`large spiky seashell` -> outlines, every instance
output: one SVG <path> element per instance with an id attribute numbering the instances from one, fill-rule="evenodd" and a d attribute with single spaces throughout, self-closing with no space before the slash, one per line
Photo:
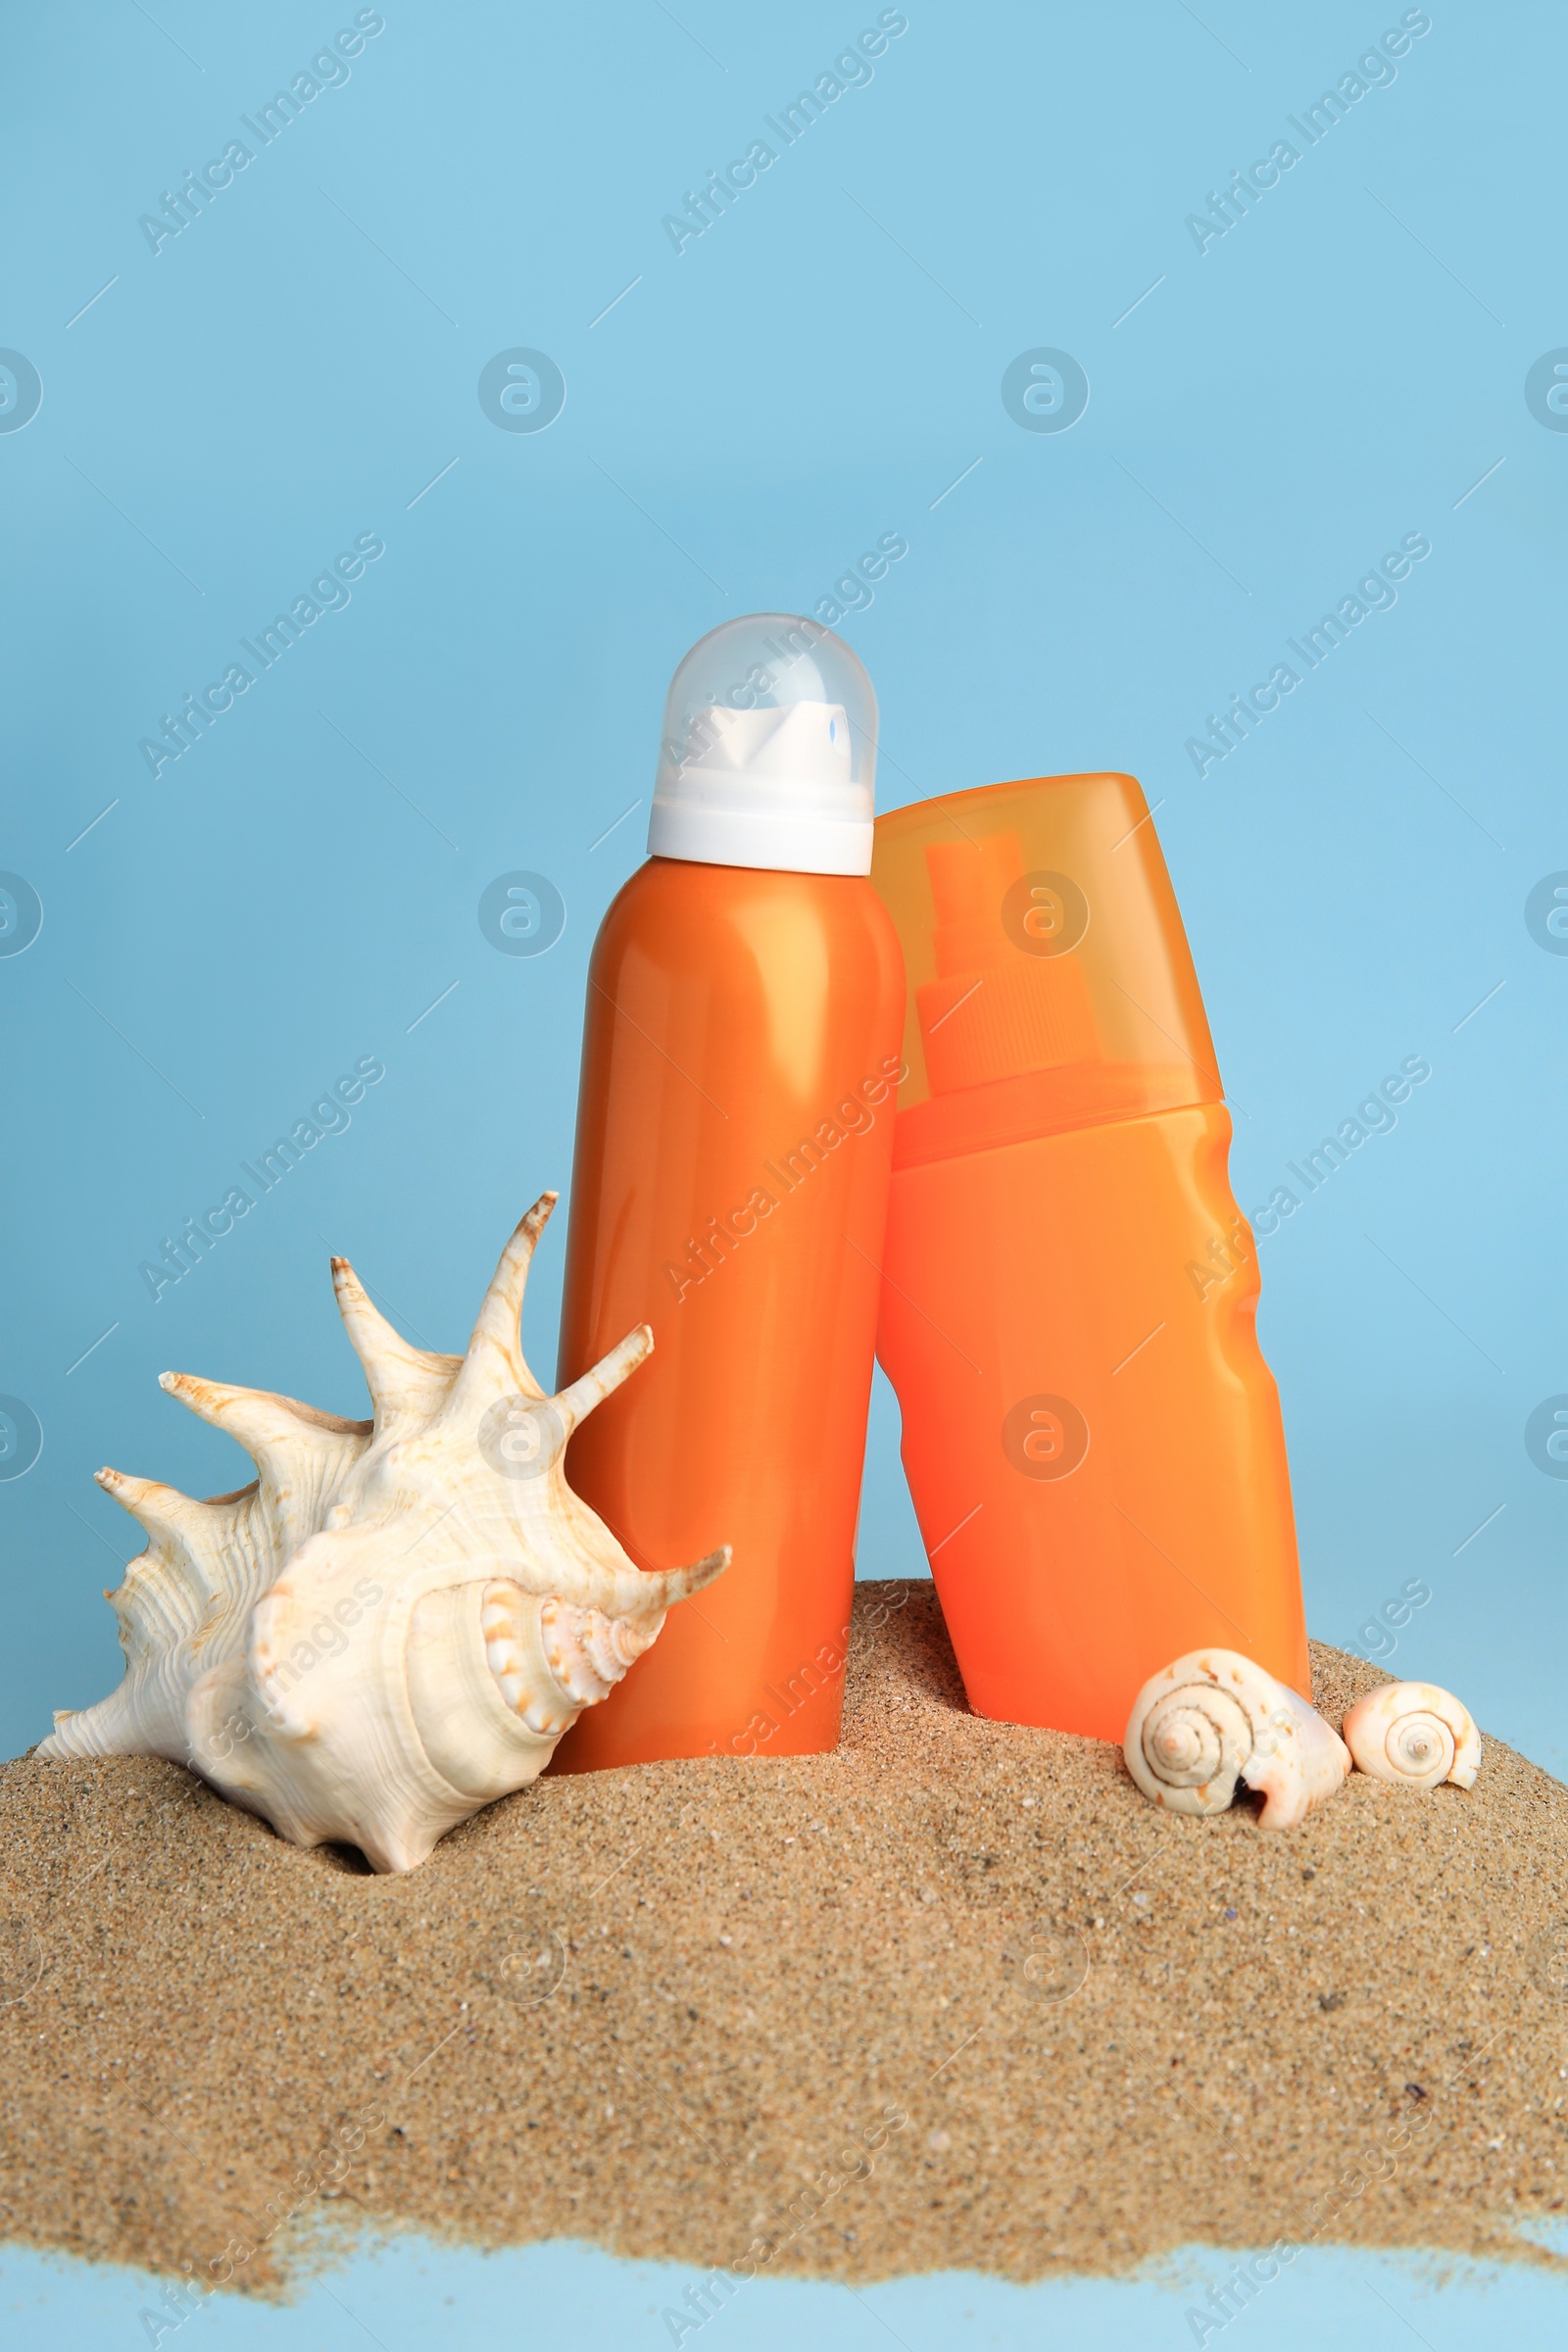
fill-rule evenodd
<path id="1" fill-rule="evenodd" d="M 1475 1785 L 1483 1755 L 1480 1735 L 1466 1708 L 1450 1691 L 1425 1682 L 1398 1682 L 1380 1687 L 1355 1703 L 1343 1718 L 1342 1733 L 1358 1769 L 1372 1776 L 1403 1787 L 1429 1790 L 1447 1781 L 1467 1789 Z"/>
<path id="2" fill-rule="evenodd" d="M 1291 1829 L 1341 1787 L 1351 1766 L 1345 1742 L 1307 1702 L 1245 1656 L 1222 1648 L 1190 1653 L 1145 1683 L 1134 1703 L 1124 1742 L 1125 1761 L 1138 1787 L 1155 1803 L 1188 1815 L 1212 1815 L 1230 1807 L 1239 1781 L 1267 1799 L 1257 1821 L 1260 1829 Z"/>
<path id="3" fill-rule="evenodd" d="M 332 1260 L 338 1303 L 370 1389 L 374 1422 L 342 1420 L 279 1396 L 165 1373 L 164 1389 L 247 1447 L 261 1476 L 243 1491 L 205 1501 L 105 1469 L 98 1482 L 143 1524 L 151 1540 L 112 1595 L 127 1666 L 122 1687 L 88 1711 L 61 1713 L 37 1752 L 47 1757 L 157 1754 L 187 1765 L 297 1843 L 351 1842 L 380 1871 L 406 1871 L 426 1858 L 440 1836 L 490 1802 L 533 1781 L 582 1708 L 604 1698 L 660 1632 L 667 1607 L 710 1583 L 729 1564 L 727 1546 L 690 1567 L 645 1573 L 566 1484 L 561 1459 L 574 1426 L 647 1358 L 654 1341 L 644 1326 L 557 1396 L 546 1396 L 524 1363 L 517 1333 L 528 1263 L 557 1195 L 548 1192 L 522 1219 L 503 1255 L 462 1358 L 409 1346 L 372 1306 L 346 1260 Z"/>

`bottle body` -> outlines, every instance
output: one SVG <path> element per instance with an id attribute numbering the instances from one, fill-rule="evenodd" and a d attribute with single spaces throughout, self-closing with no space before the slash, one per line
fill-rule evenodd
<path id="1" fill-rule="evenodd" d="M 1176 1656 L 1206 1643 L 1242 1651 L 1298 1690 L 1310 1691 L 1290 1487 L 1277 1392 L 1256 1341 L 1257 1254 L 1228 1185 L 1229 1112 L 1210 1102 L 1094 1124 L 898 1168 L 892 1179 L 878 1353 L 901 1398 L 904 1463 L 968 1698 L 979 1714 L 1120 1740 L 1138 1688 Z"/>
<path id="2" fill-rule="evenodd" d="M 561 1379 L 571 1380 L 641 1321 L 654 1328 L 654 1356 L 574 1436 L 566 1475 L 640 1565 L 653 1568 L 731 1544 L 732 1566 L 698 1601 L 672 1611 L 657 1643 L 605 1703 L 586 1712 L 559 1748 L 555 1768 L 575 1771 L 697 1754 L 815 1753 L 837 1742 L 904 1008 L 904 972 L 895 930 L 866 879 L 653 858 L 632 877 L 605 916 L 590 968 L 562 1327 Z"/>
<path id="3" fill-rule="evenodd" d="M 966 1690 L 981 1714 L 1121 1740 L 1138 1689 L 1176 1657 L 1208 1644 L 1241 1651 L 1306 1696 L 1311 1685 L 1279 1396 L 1256 1343 L 1257 1253 L 1229 1187 L 1230 1121 L 1193 959 L 1150 811 L 1135 778 L 1107 770 L 985 787 L 895 811 L 877 820 L 873 875 L 898 927 L 910 982 L 878 1348 L 904 1410 L 903 1457 Z"/>

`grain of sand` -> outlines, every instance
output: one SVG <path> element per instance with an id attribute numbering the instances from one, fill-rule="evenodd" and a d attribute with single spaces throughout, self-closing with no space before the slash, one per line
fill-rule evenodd
<path id="1" fill-rule="evenodd" d="M 1263 1835 L 1247 1807 L 1205 1823 L 1159 1815 L 1137 1793 L 1113 1745 L 983 1722 L 967 1712 L 930 1585 L 860 1586 L 840 1750 L 811 1759 L 710 1761 L 548 1780 L 475 1817 L 407 1878 L 370 1878 L 337 1849 L 299 1852 L 171 1763 L 17 1761 L 0 1767 L 0 2231 L 29 2243 L 276 2294 L 354 2233 L 414 2230 L 485 2247 L 555 2237 L 587 2238 L 621 2255 L 861 2280 L 962 2267 L 1012 2278 L 1125 2270 L 1179 2245 L 1335 2241 L 1544 2260 L 1527 2235 L 1568 2197 L 1568 1789 L 1491 1739 L 1476 1790 L 1408 1794 L 1360 1776 L 1296 1833 Z M 1332 1720 L 1381 1674 L 1318 1646 L 1317 1700 Z"/>

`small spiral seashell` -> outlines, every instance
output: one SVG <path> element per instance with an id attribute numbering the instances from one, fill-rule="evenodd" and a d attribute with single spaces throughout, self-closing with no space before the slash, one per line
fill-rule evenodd
<path id="1" fill-rule="evenodd" d="M 1213 1807 L 1206 1801 L 1209 1791 L 1217 1798 L 1221 1789 L 1233 1792 L 1236 1780 L 1254 1745 L 1250 1721 L 1240 1702 L 1219 1687 L 1201 1682 L 1173 1690 L 1151 1713 L 1143 1725 L 1141 1744 L 1148 1767 L 1163 1788 L 1201 1790 L 1206 1794 L 1201 1810 L 1220 1809 L 1231 1800 L 1228 1793 Z"/>
<path id="2" fill-rule="evenodd" d="M 1197 1817 L 1222 1812 L 1231 1806 L 1239 1781 L 1267 1798 L 1258 1825 L 1268 1829 L 1292 1827 L 1340 1788 L 1351 1765 L 1344 1742 L 1306 1701 L 1239 1653 L 1217 1649 L 1188 1654 L 1146 1684 L 1135 1700 L 1124 1743 L 1124 1756 L 1135 1782 L 1147 1796 L 1165 1808 Z"/>
<path id="3" fill-rule="evenodd" d="M 1344 1717 L 1343 1734 L 1357 1767 L 1370 1776 L 1407 1788 L 1429 1790 L 1447 1781 L 1467 1789 L 1474 1785 L 1481 1764 L 1481 1738 L 1468 1712 L 1454 1694 L 1428 1683 L 1406 1682 L 1384 1685 L 1355 1703 Z"/>

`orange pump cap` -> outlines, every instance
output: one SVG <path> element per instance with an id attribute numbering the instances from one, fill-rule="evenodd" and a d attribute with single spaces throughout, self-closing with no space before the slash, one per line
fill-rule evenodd
<path id="1" fill-rule="evenodd" d="M 887 813 L 876 820 L 872 877 L 900 934 L 909 986 L 896 1164 L 941 1157 L 1058 1129 L 1222 1099 L 1223 1089 L 1184 930 L 1143 792 L 1130 775 L 1101 773 L 1025 780 L 950 795 Z"/>

